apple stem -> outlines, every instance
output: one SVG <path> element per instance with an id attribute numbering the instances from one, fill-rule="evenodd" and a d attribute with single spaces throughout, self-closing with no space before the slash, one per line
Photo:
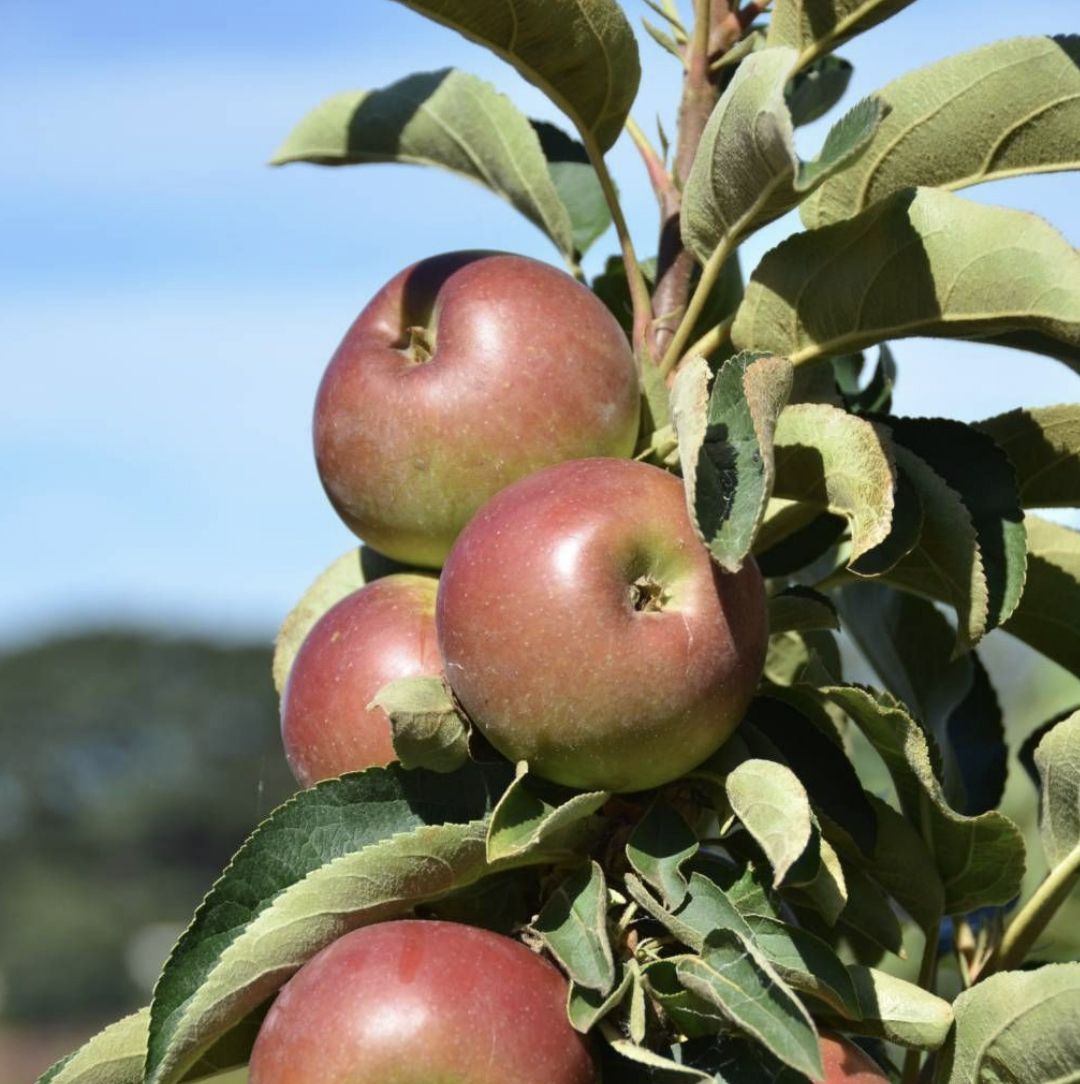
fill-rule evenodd
<path id="1" fill-rule="evenodd" d="M 582 129 L 583 143 L 596 174 L 612 217 L 612 221 L 619 239 L 631 298 L 633 321 L 632 343 L 635 355 L 641 357 L 643 349 L 647 347 L 646 339 L 647 331 L 652 321 L 652 305 L 646 281 L 637 258 L 633 243 L 612 178 L 609 172 L 603 155 L 592 134 Z M 652 352 L 648 350 L 648 357 L 652 359 Z"/>
<path id="2" fill-rule="evenodd" d="M 681 359 L 691 333 L 707 302 L 718 280 L 724 265 L 734 248 L 729 234 L 721 242 L 706 261 L 695 289 L 660 363 L 660 373 L 664 378 L 675 369 Z M 719 326 L 697 341 L 709 342 L 714 334 L 720 336 Z"/>
<path id="3" fill-rule="evenodd" d="M 918 979 L 918 985 L 931 993 L 935 992 L 938 958 L 938 950 L 941 920 L 925 931 L 925 940 Z M 921 1065 L 921 1051 L 917 1049 L 909 1049 L 905 1056 L 902 1073 L 902 1084 L 917 1084 Z"/>
<path id="4" fill-rule="evenodd" d="M 691 39 L 685 53 L 685 72 L 678 116 L 677 146 L 671 172 L 672 184 L 666 189 L 662 200 L 657 279 L 654 293 L 655 309 L 660 315 L 653 330 L 653 352 L 665 353 L 676 330 L 675 324 L 686 305 L 696 258 L 683 246 L 680 229 L 681 191 L 688 176 L 706 124 L 719 97 L 721 85 L 729 76 L 727 72 L 710 73 L 710 61 L 713 51 L 720 55 L 743 33 L 736 20 L 734 27 L 729 33 L 726 26 L 738 5 L 730 0 L 694 0 L 694 22 Z M 715 43 L 714 24 L 730 41 Z"/>
<path id="5" fill-rule="evenodd" d="M 1080 844 L 1078 844 L 1062 862 L 1052 869 L 1032 896 L 1011 921 L 1001 941 L 978 977 L 983 978 L 999 970 L 1015 969 L 1020 966 L 1037 939 L 1059 908 L 1070 896 L 1080 879 Z"/>

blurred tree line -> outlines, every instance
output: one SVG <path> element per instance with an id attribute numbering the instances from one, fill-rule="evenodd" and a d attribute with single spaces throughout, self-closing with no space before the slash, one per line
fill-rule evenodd
<path id="1" fill-rule="evenodd" d="M 257 822 L 295 789 L 280 747 L 276 697 L 270 680 L 270 646 L 226 646 L 199 639 L 175 639 L 137 631 L 101 631 L 55 639 L 0 655 L 0 970 L 0 1017 L 16 1026 L 108 1020 L 148 1001 L 149 987 L 169 947 L 224 864 Z"/>

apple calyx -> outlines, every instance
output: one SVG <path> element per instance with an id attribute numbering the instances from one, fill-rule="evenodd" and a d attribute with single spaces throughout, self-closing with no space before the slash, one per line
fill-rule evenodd
<path id="1" fill-rule="evenodd" d="M 630 600 L 631 608 L 637 613 L 656 612 L 663 611 L 670 596 L 664 585 L 647 573 L 636 578 L 630 585 Z"/>

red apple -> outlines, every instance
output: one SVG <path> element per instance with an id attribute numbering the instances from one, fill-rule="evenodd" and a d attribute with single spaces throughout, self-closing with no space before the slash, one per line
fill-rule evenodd
<path id="1" fill-rule="evenodd" d="M 367 707 L 382 687 L 394 679 L 411 676 L 442 674 L 434 621 L 437 580 L 426 575 L 394 574 L 372 582 L 340 600 L 317 621 L 304 640 L 291 667 L 281 702 L 281 730 L 287 758 L 296 779 L 304 786 L 351 771 L 388 763 L 395 758 L 389 720 L 382 709 Z"/>
<path id="2" fill-rule="evenodd" d="M 331 360 L 318 392 L 313 422 L 318 471 L 329 498 L 348 526 L 372 547 L 406 564 L 440 567 L 456 535 L 485 500 L 510 483 L 548 464 L 592 455 L 632 455 L 639 423 L 639 383 L 631 349 L 615 318 L 589 289 L 550 265 L 515 255 L 460 251 L 423 260 L 395 276 L 359 315 Z"/>
<path id="3" fill-rule="evenodd" d="M 589 459 L 551 466 L 507 488 L 486 504 L 461 534 L 448 559 L 440 581 L 436 619 L 448 682 L 474 723 L 499 751 L 545 778 L 578 788 L 632 791 L 660 785 L 689 771 L 716 750 L 740 722 L 762 672 L 767 636 L 765 597 L 760 572 L 751 560 L 736 574 L 721 573 L 692 529 L 680 480 L 663 470 L 629 460 Z"/>
<path id="4" fill-rule="evenodd" d="M 819 1037 L 819 1042 L 824 1068 L 823 1084 L 889 1084 L 889 1079 L 876 1063 L 855 1044 L 839 1035 L 822 1032 Z"/>
<path id="5" fill-rule="evenodd" d="M 406 920 L 365 927 L 342 937 L 317 954 L 283 987 L 260 1028 L 249 1064 L 249 1084 L 591 1084 L 596 1076 L 586 1040 L 571 1027 L 566 1016 L 567 982 L 555 968 L 512 939 L 480 929 L 446 922 Z"/>

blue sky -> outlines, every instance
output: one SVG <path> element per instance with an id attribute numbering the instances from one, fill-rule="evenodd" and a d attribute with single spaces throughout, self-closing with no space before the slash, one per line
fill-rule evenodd
<path id="1" fill-rule="evenodd" d="M 267 636 L 316 572 L 353 543 L 321 495 L 309 446 L 310 407 L 321 371 L 347 325 L 382 281 L 415 258 L 457 247 L 498 247 L 558 261 L 544 237 L 497 199 L 462 180 L 408 167 L 268 169 L 264 163 L 294 122 L 319 100 L 341 89 L 380 86 L 412 71 L 458 65 L 495 82 L 531 114 L 558 119 L 541 95 L 493 57 L 389 0 L 250 3 L 4 0 L 0 64 L 0 245 L 0 355 L 4 393 L 0 398 L 0 642 L 102 619 L 142 619 L 232 634 Z M 1076 378 L 1057 362 L 969 344 L 910 340 L 895 347 L 902 368 L 897 410 L 978 418 L 1015 405 L 1075 400 Z M 1074 0 L 1046 0 L 1036 7 L 972 0 L 922 1 L 841 51 L 857 66 L 847 104 L 911 67 L 1008 35 L 1078 30 Z M 1016 180 L 971 191 L 970 197 L 1041 212 L 1080 245 L 1080 184 L 1074 174 Z M 642 252 L 651 252 L 656 210 L 625 138 L 610 157 Z M 647 76 L 634 115 L 649 130 L 658 110 L 669 117 L 679 77 L 671 61 L 641 34 Z M 746 268 L 795 226 L 789 219 L 758 234 L 745 248 Z M 607 237 L 596 245 L 587 269 L 594 272 L 615 243 Z M 804 133 L 809 151 L 823 134 L 817 125 Z"/>

